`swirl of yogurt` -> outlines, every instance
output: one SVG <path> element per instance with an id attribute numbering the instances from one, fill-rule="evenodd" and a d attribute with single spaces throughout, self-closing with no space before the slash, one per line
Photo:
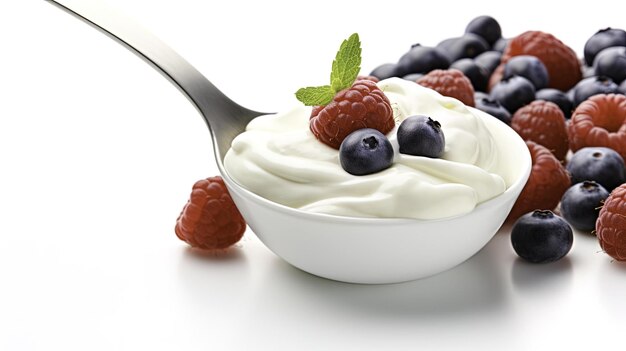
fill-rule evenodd
<path id="1" fill-rule="evenodd" d="M 317 140 L 309 129 L 311 107 L 299 106 L 281 113 L 257 117 L 248 124 L 246 131 L 236 137 L 224 160 L 224 166 L 230 177 L 245 188 L 271 201 L 306 211 L 343 216 L 395 218 L 438 219 L 470 212 L 479 204 L 504 192 L 507 186 L 501 172 L 501 157 L 491 134 L 479 116 L 455 99 L 442 96 L 436 92 L 409 81 L 392 77 L 377 84 L 390 100 L 397 126 L 387 135 L 394 148 L 394 161 L 391 167 L 380 172 L 363 176 L 352 175 L 343 170 L 339 161 L 339 152 Z M 426 115 L 440 122 L 446 141 L 444 155 L 438 159 L 400 154 L 396 134 L 400 122 L 411 115 Z"/>

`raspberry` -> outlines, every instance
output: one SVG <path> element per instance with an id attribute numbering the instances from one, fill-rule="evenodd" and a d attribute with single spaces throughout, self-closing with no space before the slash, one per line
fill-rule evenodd
<path id="1" fill-rule="evenodd" d="M 209 250 L 216 249 L 224 249 L 234 244 L 241 239 L 246 228 L 246 223 L 234 203 L 221 177 L 215 176 L 196 182 L 193 186 L 190 199 L 184 207 L 176 222 L 175 232 L 179 239 L 183 240 L 193 247 Z"/>
<path id="2" fill-rule="evenodd" d="M 602 146 L 610 148 L 616 151 L 626 160 L 626 96 L 618 94 L 600 94 L 594 96 L 583 102 L 577 107 L 573 114 L 568 128 L 570 141 L 570 147 L 574 152 L 584 147 L 591 146 Z"/>
<path id="3" fill-rule="evenodd" d="M 366 128 L 372 128 L 386 134 L 392 130 L 395 124 L 392 110 L 389 100 L 373 81 L 367 80 L 357 80 L 352 86 L 339 92 L 327 106 L 315 106 L 312 111 L 310 122 L 310 129 L 318 140 L 338 150 L 346 136 L 357 129 Z"/>
<path id="4" fill-rule="evenodd" d="M 505 65 L 506 64 L 502 63 L 496 67 L 491 75 L 489 79 L 488 87 L 488 91 L 492 91 L 491 90 L 497 83 L 501 81 L 504 75 Z"/>
<path id="5" fill-rule="evenodd" d="M 375 76 L 371 75 L 358 75 L 356 79 L 357 81 L 362 80 L 369 80 L 374 82 L 377 83 L 381 80 Z"/>
<path id="6" fill-rule="evenodd" d="M 558 89 L 562 91 L 566 91 L 573 87 L 576 83 L 582 79 L 582 73 L 579 61 L 575 52 L 561 41 L 552 35 L 541 31 L 528 31 L 510 40 L 502 56 L 502 63 L 506 63 L 511 57 L 521 55 L 528 55 L 535 56 L 543 62 L 549 74 L 549 87 Z"/>
<path id="7" fill-rule="evenodd" d="M 610 256 L 619 261 L 626 261 L 626 184 L 623 184 L 614 189 L 604 203 L 599 213 L 598 219 L 596 222 L 596 232 L 601 248 Z"/>
<path id="8" fill-rule="evenodd" d="M 550 150 L 559 160 L 563 161 L 569 149 L 569 145 L 565 119 L 564 115 L 558 106 L 554 103 L 542 100 L 537 100 L 517 110 L 511 120 L 511 127 L 525 140 L 529 140 L 539 144 Z"/>
<path id="9" fill-rule="evenodd" d="M 450 69 L 446 70 L 436 69 L 417 80 L 417 83 L 423 86 L 434 90 L 445 96 L 456 98 L 467 106 L 475 107 L 474 96 L 474 90 L 471 81 L 460 71 L 456 69 Z"/>
<path id="10" fill-rule="evenodd" d="M 532 141 L 525 141 L 531 154 L 532 162 L 532 167 L 530 176 L 526 184 L 508 216 L 507 220 L 515 220 L 524 214 L 534 210 L 553 210 L 559 202 L 562 196 L 571 184 L 570 178 L 568 173 L 559 160 L 546 148 Z"/>

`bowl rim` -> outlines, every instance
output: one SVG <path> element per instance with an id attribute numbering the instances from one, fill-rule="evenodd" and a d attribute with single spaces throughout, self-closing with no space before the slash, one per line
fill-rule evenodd
<path id="1" fill-rule="evenodd" d="M 496 118 L 482 111 L 472 107 L 465 106 L 474 113 L 478 114 L 482 120 L 486 121 L 486 124 L 500 128 L 504 133 L 509 134 L 509 142 L 517 144 L 517 147 L 522 148 L 526 151 L 522 160 L 518 160 L 524 163 L 523 171 L 507 189 L 502 193 L 490 199 L 478 204 L 472 211 L 457 215 L 433 219 L 425 219 L 385 217 L 386 218 L 345 216 L 324 213 L 310 212 L 294 208 L 272 201 L 254 193 L 239 184 L 229 176 L 222 162 L 218 162 L 218 168 L 226 184 L 231 192 L 241 193 L 241 196 L 253 201 L 261 206 L 270 207 L 289 216 L 314 220 L 318 219 L 321 221 L 339 223 L 347 223 L 369 225 L 388 225 L 392 224 L 397 225 L 402 225 L 420 223 L 428 223 L 445 222 L 472 215 L 475 212 L 487 207 L 491 207 L 495 203 L 500 202 L 519 191 L 524 187 L 530 175 L 532 167 L 532 160 L 525 141 L 509 126 Z M 487 127 L 491 130 L 493 127 Z"/>

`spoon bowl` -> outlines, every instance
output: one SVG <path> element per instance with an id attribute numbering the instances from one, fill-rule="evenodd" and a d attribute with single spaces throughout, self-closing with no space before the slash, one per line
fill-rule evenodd
<path id="1" fill-rule="evenodd" d="M 530 155 L 524 142 L 513 130 L 493 117 L 476 110 L 494 136 L 497 147 L 508 151 L 502 162 L 507 162 L 509 186 L 504 193 L 479 205 L 470 213 L 445 219 L 431 220 L 344 217 L 306 212 L 281 205 L 261 197 L 247 190 L 232 179 L 225 170 L 223 160 L 235 136 L 243 132 L 249 121 L 263 114 L 243 107 L 228 98 L 182 57 L 134 22 L 95 0 L 47 0 L 113 38 L 149 63 L 182 91 L 196 107 L 205 121 L 211 133 L 216 161 L 223 178 L 237 206 L 252 230 L 269 249 L 291 264 L 307 272 L 334 280 L 357 283 L 393 283 L 417 279 L 444 271 L 461 263 L 480 250 L 493 236 L 504 221 L 527 180 L 531 169 Z"/>

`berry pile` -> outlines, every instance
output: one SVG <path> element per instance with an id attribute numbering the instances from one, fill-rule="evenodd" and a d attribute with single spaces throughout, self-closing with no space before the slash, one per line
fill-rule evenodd
<path id="1" fill-rule="evenodd" d="M 371 75 L 380 79 L 399 77 L 416 82 L 485 112 L 509 125 L 526 141 L 531 153 L 533 164 L 530 177 L 508 218 L 523 228 L 530 222 L 546 229 L 550 226 L 541 223 L 553 222 L 555 216 L 530 212 L 534 210 L 553 211 L 560 210 L 564 218 L 558 220 L 580 231 L 606 233 L 600 240 L 607 253 L 619 260 L 626 260 L 626 227 L 626 221 L 618 221 L 617 213 L 626 217 L 626 189 L 614 196 L 608 197 L 610 192 L 626 182 L 624 163 L 626 154 L 626 30 L 613 28 L 601 29 L 590 37 L 583 48 L 584 57 L 578 58 L 575 51 L 552 34 L 539 31 L 528 31 L 509 39 L 503 38 L 500 24 L 493 17 L 481 16 L 470 21 L 462 36 L 446 39 L 434 46 L 415 45 L 395 63 L 384 64 L 372 70 Z M 546 261 L 562 257 L 569 249 L 563 251 L 569 239 L 565 238 L 559 254 L 544 260 L 538 251 L 520 254 L 533 262 Z M 613 198 L 612 207 L 604 212 L 605 220 L 597 220 L 606 197 Z M 544 240 L 517 237 L 517 244 L 526 240 Z M 525 248 L 531 248 L 533 243 L 525 243 Z"/>

